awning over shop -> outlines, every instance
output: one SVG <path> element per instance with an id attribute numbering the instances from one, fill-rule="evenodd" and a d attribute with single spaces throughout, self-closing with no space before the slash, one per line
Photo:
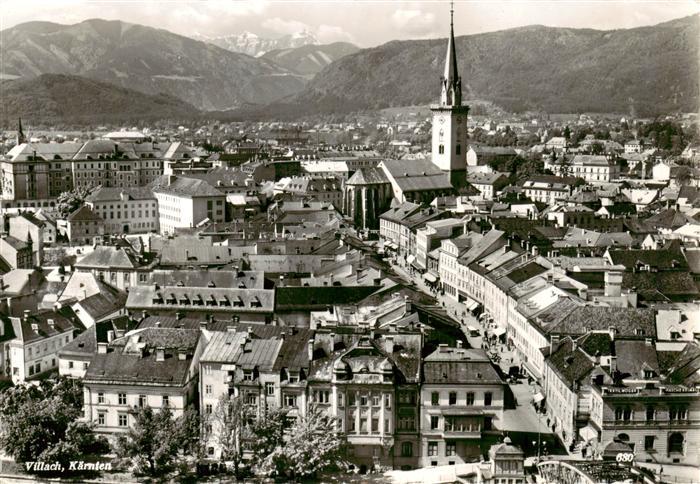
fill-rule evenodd
<path id="1" fill-rule="evenodd" d="M 413 264 L 413 263 L 415 260 L 415 256 L 411 254 L 412 255 L 408 255 L 406 262 L 409 264 Z"/>
<path id="2" fill-rule="evenodd" d="M 543 401 L 545 397 L 544 396 L 541 392 L 537 392 L 533 397 L 533 401 L 535 404 L 539 404 L 542 400 Z"/>
<path id="3" fill-rule="evenodd" d="M 469 297 L 465 300 L 465 305 L 468 311 L 472 312 L 478 308 L 480 304 L 476 301 Z"/>
<path id="4" fill-rule="evenodd" d="M 437 282 L 437 279 L 432 273 L 428 272 L 424 274 L 423 277 L 426 281 L 433 283 Z"/>
<path id="5" fill-rule="evenodd" d="M 498 337 L 499 337 L 505 334 L 506 333 L 506 329 L 502 327 L 497 327 L 497 328 L 493 330 L 493 334 Z"/>
<path id="6" fill-rule="evenodd" d="M 581 438 L 586 442 L 597 439 L 598 437 L 598 432 L 593 428 L 589 425 L 585 425 L 587 426 L 580 428 L 578 432 Z"/>
<path id="7" fill-rule="evenodd" d="M 386 249 L 397 250 L 397 248 L 398 248 L 396 244 L 390 241 L 388 241 L 384 243 L 384 248 Z"/>

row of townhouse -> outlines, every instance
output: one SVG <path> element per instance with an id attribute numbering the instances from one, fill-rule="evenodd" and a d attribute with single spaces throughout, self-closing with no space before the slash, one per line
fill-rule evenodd
<path id="1" fill-rule="evenodd" d="M 348 459 L 361 467 L 413 468 L 479 461 L 492 443 L 499 442 L 503 426 L 505 384 L 483 350 L 440 345 L 423 358 L 426 333 L 409 306 L 398 304 L 371 329 L 363 325 L 345 325 L 338 322 L 314 330 L 278 326 L 158 316 L 143 317 L 135 328 L 115 320 L 102 322 L 87 330 L 61 351 L 61 374 L 84 379 L 85 418 L 94 422 L 97 431 L 112 437 L 128 430 L 138 409 L 146 405 L 156 409 L 168 406 L 176 416 L 195 403 L 202 414 L 206 453 L 210 459 L 220 459 L 218 404 L 222 397 L 237 396 L 256 413 L 275 407 L 286 409 L 289 418 L 305 414 L 311 405 L 321 407 L 336 419 L 337 427 L 348 440 Z"/>
<path id="2" fill-rule="evenodd" d="M 560 266 L 557 262 L 515 246 L 499 232 L 493 230 L 485 234 L 468 232 L 460 236 L 442 239 L 440 248 L 439 269 L 440 281 L 446 295 L 464 303 L 467 309 L 480 304 L 496 326 L 495 333 L 503 336 L 514 348 L 525 371 L 538 381 L 542 389 L 534 400 L 547 408 L 547 425 L 569 446 L 588 446 L 591 453 L 613 441 L 620 441 L 630 446 L 639 459 L 649 462 L 698 464 L 698 439 L 700 403 L 696 376 L 700 363 L 697 341 L 674 341 L 672 349 L 658 342 L 655 323 L 657 313 L 654 308 L 636 308 L 636 292 L 623 288 L 624 266 L 603 259 L 589 269 L 602 274 L 602 287 L 591 287 Z"/>

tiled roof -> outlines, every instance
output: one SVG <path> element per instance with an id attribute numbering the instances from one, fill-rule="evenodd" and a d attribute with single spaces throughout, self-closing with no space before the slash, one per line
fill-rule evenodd
<path id="1" fill-rule="evenodd" d="M 127 269 L 133 269 L 139 267 L 139 265 L 134 254 L 127 249 L 108 246 L 98 246 L 91 252 L 87 254 L 76 262 L 75 266 L 79 268 L 104 268 Z"/>
<path id="2" fill-rule="evenodd" d="M 222 311 L 229 312 L 240 312 L 271 313 L 275 307 L 275 291 L 266 289 L 251 289 L 198 287 L 158 286 L 150 285 L 132 287 L 127 298 L 126 307 L 130 309 L 151 309 L 174 310 L 181 308 Z"/>
<path id="3" fill-rule="evenodd" d="M 680 353 L 675 361 L 671 366 L 669 370 L 668 382 L 675 384 L 682 384 L 690 386 L 694 386 L 700 384 L 700 345 L 696 340 L 688 343 Z"/>
<path id="4" fill-rule="evenodd" d="M 203 180 L 172 175 L 163 175 L 150 184 L 150 189 L 155 193 L 163 193 L 180 197 L 190 198 L 197 197 L 225 197 L 224 193 Z"/>
<path id="5" fill-rule="evenodd" d="M 80 306 L 94 319 L 98 319 L 111 314 L 119 310 L 124 308 L 128 295 L 124 292 L 111 287 L 101 282 L 100 287 L 100 292 L 89 297 L 79 302 Z"/>
<path id="6" fill-rule="evenodd" d="M 624 288 L 636 288 L 637 292 L 645 299 L 649 301 L 662 300 L 666 297 L 673 299 L 676 297 L 692 297 L 698 295 L 698 289 L 692 276 L 689 272 L 683 271 L 668 271 L 652 272 L 644 271 L 633 273 L 635 272 L 623 272 L 623 279 L 622 284 Z"/>
<path id="7" fill-rule="evenodd" d="M 643 378 L 643 370 L 650 370 L 659 375 L 659 364 L 654 343 L 641 340 L 616 339 L 614 343 L 615 347 L 615 353 L 617 357 L 617 369 L 623 378 L 629 376 L 633 376 Z"/>
<path id="8" fill-rule="evenodd" d="M 84 205 L 69 215 L 67 220 L 70 222 L 85 221 L 102 221 L 103 219 L 97 214 L 91 210 L 89 206 Z"/>
<path id="9" fill-rule="evenodd" d="M 88 202 L 99 202 L 120 201 L 123 193 L 127 198 L 127 200 L 156 200 L 151 190 L 146 187 L 127 187 L 123 188 L 105 187 L 99 186 L 87 196 L 85 200 Z"/>
<path id="10" fill-rule="evenodd" d="M 365 167 L 358 170 L 346 181 L 345 185 L 362 185 L 385 184 L 390 183 L 383 170 L 375 167 Z"/>
<path id="11" fill-rule="evenodd" d="M 562 340 L 546 360 L 546 364 L 555 371 L 555 372 L 570 389 L 575 383 L 580 381 L 588 375 L 595 366 L 593 361 L 579 348 L 575 347 L 572 339 L 568 337 Z"/>
<path id="12" fill-rule="evenodd" d="M 592 330 L 604 330 L 615 327 L 620 337 L 639 338 L 651 337 L 656 338 L 655 310 L 648 308 L 622 308 L 602 306 L 589 306 L 576 307 L 560 321 L 550 332 L 568 335 L 579 335 Z"/>
<path id="13" fill-rule="evenodd" d="M 323 308 L 328 305 L 356 303 L 370 295 L 380 288 L 376 286 L 317 286 L 299 287 L 285 286 L 287 287 L 276 287 L 276 310 L 280 311 L 289 310 L 314 309 Z"/>
<path id="14" fill-rule="evenodd" d="M 501 384 L 503 381 L 487 356 L 484 350 L 456 348 L 439 348 L 424 358 L 423 368 L 424 384 Z"/>
<path id="15" fill-rule="evenodd" d="M 453 188 L 449 180 L 448 176 L 428 160 L 383 160 L 381 164 L 401 190 L 405 192 L 418 191 L 452 191 Z"/>
<path id="16" fill-rule="evenodd" d="M 201 332 L 192 330 L 151 328 L 153 329 L 136 330 L 113 341 L 108 352 L 95 354 L 84 378 L 85 382 L 99 382 L 104 381 L 145 385 L 153 384 L 162 385 L 181 386 L 187 383 L 189 369 L 192 363 L 192 357 Z M 158 346 L 165 348 L 165 360 L 157 361 L 156 355 Z M 187 353 L 186 359 L 180 359 L 177 353 L 181 350 Z"/>
<path id="17" fill-rule="evenodd" d="M 156 284 L 163 286 L 228 288 L 264 288 L 265 282 L 264 272 L 260 271 L 242 271 L 220 270 L 214 271 L 192 270 L 154 270 L 148 274 L 148 280 L 147 284 Z"/>
<path id="18" fill-rule="evenodd" d="M 71 332 L 81 327 L 66 317 L 54 311 L 44 311 L 31 314 L 25 319 L 24 317 L 9 317 L 16 337 L 25 343 L 31 342 L 60 334 Z M 53 321 L 53 326 L 49 323 Z M 37 325 L 35 330 L 33 325 Z"/>

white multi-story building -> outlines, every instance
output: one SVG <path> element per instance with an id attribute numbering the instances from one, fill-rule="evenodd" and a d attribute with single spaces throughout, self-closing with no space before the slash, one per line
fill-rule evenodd
<path id="1" fill-rule="evenodd" d="M 152 187 L 153 193 L 158 203 L 158 210 L 159 218 L 158 223 L 161 234 L 173 234 L 178 228 L 192 228 L 201 223 L 211 222 L 220 223 L 225 221 L 225 194 L 205 181 L 173 175 L 165 175 L 157 180 Z"/>
<path id="2" fill-rule="evenodd" d="M 158 231 L 158 204 L 156 198 L 149 188 L 110 188 L 100 187 L 91 193 L 86 199 L 86 203 L 94 212 L 100 216 L 104 222 L 104 229 L 106 234 L 133 233 L 138 233 Z"/>

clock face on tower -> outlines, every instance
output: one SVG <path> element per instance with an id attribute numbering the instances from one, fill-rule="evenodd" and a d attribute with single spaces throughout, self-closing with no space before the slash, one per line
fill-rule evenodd
<path id="1" fill-rule="evenodd" d="M 443 116 L 440 116 L 439 119 L 439 121 L 441 124 L 444 123 L 445 120 Z"/>

